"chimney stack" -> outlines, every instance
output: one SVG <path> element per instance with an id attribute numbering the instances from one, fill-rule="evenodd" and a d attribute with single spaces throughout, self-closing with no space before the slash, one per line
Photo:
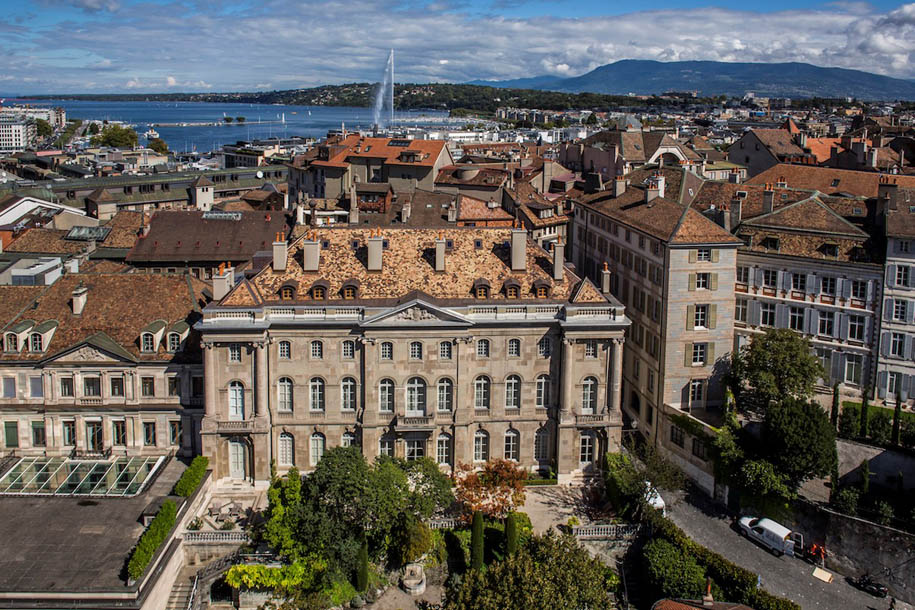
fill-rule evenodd
<path id="1" fill-rule="evenodd" d="M 448 205 L 447 212 L 447 221 L 450 223 L 455 223 L 456 221 L 457 212 L 456 208 L 456 204 L 454 200 Z"/>
<path id="2" fill-rule="evenodd" d="M 309 200 L 309 204 L 311 211 L 309 220 L 309 224 L 313 227 L 317 226 L 317 216 L 316 212 L 317 206 L 317 201 L 313 200 Z"/>
<path id="3" fill-rule="evenodd" d="M 617 198 L 621 196 L 625 193 L 627 184 L 626 178 L 623 176 L 617 176 L 614 180 L 613 193 L 614 198 Z"/>
<path id="4" fill-rule="evenodd" d="M 307 272 L 316 272 L 319 270 L 320 258 L 320 242 L 318 241 L 316 231 L 311 231 L 302 243 L 303 257 L 303 270 Z"/>
<path id="5" fill-rule="evenodd" d="M 799 132 L 796 137 L 798 146 L 803 149 L 807 149 L 807 134 L 803 132 Z"/>
<path id="6" fill-rule="evenodd" d="M 349 224 L 358 224 L 358 199 L 355 184 L 350 187 L 349 198 Z"/>
<path id="7" fill-rule="evenodd" d="M 401 213 L 401 220 L 404 224 L 408 223 L 412 214 L 412 203 L 410 199 L 404 202 Z"/>
<path id="8" fill-rule="evenodd" d="M 383 239 L 379 228 L 372 237 L 371 235 L 367 240 L 368 252 L 368 259 L 367 263 L 368 271 L 381 271 L 383 263 Z"/>
<path id="9" fill-rule="evenodd" d="M 608 264 L 605 262 L 603 264 L 603 268 L 601 272 L 601 290 L 604 295 L 607 295 L 611 293 L 610 287 L 611 273 L 608 268 Z"/>
<path id="10" fill-rule="evenodd" d="M 526 271 L 526 257 L 527 233 L 525 229 L 516 226 L 511 232 L 511 267 L 512 271 Z"/>
<path id="11" fill-rule="evenodd" d="M 878 162 L 878 152 L 877 148 L 870 148 L 867 152 L 867 163 L 868 167 L 873 168 L 877 168 Z"/>
<path id="12" fill-rule="evenodd" d="M 553 253 L 553 279 L 557 281 L 562 281 L 564 278 L 564 245 L 560 239 L 554 242 Z"/>
<path id="13" fill-rule="evenodd" d="M 72 311 L 74 315 L 81 315 L 86 305 L 87 299 L 88 288 L 87 288 L 81 284 L 72 292 Z"/>
<path id="14" fill-rule="evenodd" d="M 213 277 L 213 287 L 212 289 L 214 301 L 221 301 L 231 290 L 234 286 L 234 268 L 228 263 L 220 263 L 218 271 Z"/>
<path id="15" fill-rule="evenodd" d="M 443 236 L 443 232 L 440 232 L 438 237 L 435 241 L 435 272 L 442 272 L 446 271 L 446 241 Z"/>
<path id="16" fill-rule="evenodd" d="M 714 607 L 715 604 L 713 596 L 712 597 L 711 586 L 712 582 L 710 577 L 707 577 L 706 588 L 706 592 L 702 599 L 702 603 L 703 607 Z"/>
<path id="17" fill-rule="evenodd" d="M 738 198 L 732 199 L 728 213 L 730 217 L 730 224 L 731 230 L 736 229 L 742 220 L 742 200 Z"/>
<path id="18" fill-rule="evenodd" d="M 728 173 L 729 182 L 735 184 L 740 184 L 740 175 L 739 170 L 733 169 Z"/>
<path id="19" fill-rule="evenodd" d="M 775 191 L 771 183 L 767 183 L 763 192 L 763 213 L 766 214 L 773 212 Z"/>
<path id="20" fill-rule="evenodd" d="M 296 207 L 296 225 L 301 226 L 305 224 L 305 210 L 304 205 L 300 203 Z"/>
<path id="21" fill-rule="evenodd" d="M 277 232 L 273 244 L 273 271 L 285 271 L 287 264 L 287 252 L 286 241 L 281 232 Z"/>

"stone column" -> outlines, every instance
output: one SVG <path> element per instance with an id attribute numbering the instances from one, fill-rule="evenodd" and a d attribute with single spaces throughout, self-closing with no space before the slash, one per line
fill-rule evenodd
<path id="1" fill-rule="evenodd" d="M 256 355 L 256 362 L 255 366 L 256 372 L 256 395 L 254 413 L 255 417 L 268 414 L 268 408 L 267 403 L 269 395 L 268 387 L 267 362 L 267 343 L 265 341 L 255 345 Z"/>
<path id="2" fill-rule="evenodd" d="M 564 337 L 561 340 L 562 351 L 561 360 L 561 395 L 560 410 L 565 413 L 571 413 L 573 405 L 573 388 L 574 382 L 571 369 L 572 361 L 572 340 Z"/>
<path id="3" fill-rule="evenodd" d="M 212 417 L 216 416 L 217 394 L 217 388 L 216 381 L 217 369 L 215 349 L 214 344 L 204 344 L 204 377 L 205 383 L 204 394 L 205 416 Z"/>
<path id="4" fill-rule="evenodd" d="M 618 338 L 612 340 L 612 356 L 608 353 L 608 359 L 610 362 L 610 368 L 608 373 L 609 397 L 609 406 L 611 414 L 621 412 L 621 385 L 623 361 L 623 339 Z"/>

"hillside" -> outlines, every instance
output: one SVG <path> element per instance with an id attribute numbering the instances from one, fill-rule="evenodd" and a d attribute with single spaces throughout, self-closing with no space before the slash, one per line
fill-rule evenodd
<path id="1" fill-rule="evenodd" d="M 595 69 L 578 77 L 562 78 L 544 76 L 504 81 L 475 81 L 471 84 L 508 88 L 521 87 L 566 92 L 585 92 L 621 95 L 629 93 L 644 94 L 657 94 L 673 90 L 678 91 L 697 90 L 703 96 L 727 95 L 740 96 L 750 90 L 761 96 L 801 98 L 820 97 L 854 97 L 866 100 L 915 100 L 915 81 L 897 79 L 855 70 L 820 67 L 804 63 L 734 63 L 706 61 L 661 62 L 645 60 L 621 60 Z"/>

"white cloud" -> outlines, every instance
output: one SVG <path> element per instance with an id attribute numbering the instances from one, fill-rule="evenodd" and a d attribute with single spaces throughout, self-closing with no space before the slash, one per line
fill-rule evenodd
<path id="1" fill-rule="evenodd" d="M 172 76 L 168 76 L 166 79 L 166 87 L 170 87 L 169 88 L 173 87 L 177 85 L 177 83 L 176 79 Z"/>

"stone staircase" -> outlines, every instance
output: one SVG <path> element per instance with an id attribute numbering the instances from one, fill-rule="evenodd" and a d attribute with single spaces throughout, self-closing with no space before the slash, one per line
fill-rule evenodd
<path id="1" fill-rule="evenodd" d="M 191 592 L 193 588 L 193 577 L 187 579 L 184 569 L 175 582 L 170 593 L 165 610 L 186 610 L 187 608 Z"/>

